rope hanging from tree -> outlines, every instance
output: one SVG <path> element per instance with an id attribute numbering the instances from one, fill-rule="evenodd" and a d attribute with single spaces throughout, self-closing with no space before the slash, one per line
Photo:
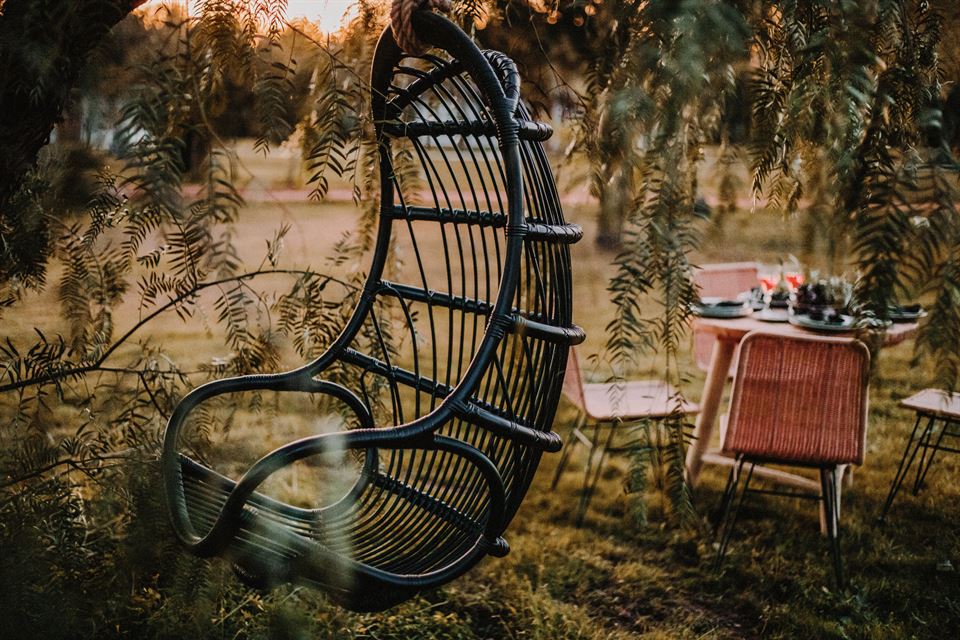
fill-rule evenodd
<path id="1" fill-rule="evenodd" d="M 430 47 L 416 36 L 411 20 L 411 15 L 418 9 L 436 10 L 442 13 L 449 13 L 452 7 L 451 0 L 393 0 L 391 8 L 390 22 L 395 41 L 403 51 L 409 54 L 418 55 L 423 53 Z"/>

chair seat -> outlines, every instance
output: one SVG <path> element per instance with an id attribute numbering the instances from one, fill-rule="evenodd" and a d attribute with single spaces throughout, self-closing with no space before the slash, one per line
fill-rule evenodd
<path id="1" fill-rule="evenodd" d="M 408 570 L 432 570 L 441 565 L 437 558 L 446 554 L 463 554 L 482 533 L 482 526 L 438 503 L 427 505 L 417 504 L 415 493 L 397 482 L 387 483 L 388 479 L 378 473 L 371 481 L 380 491 L 395 494 L 398 499 L 409 504 L 406 520 L 393 523 L 395 533 L 401 536 L 410 535 L 410 530 L 429 529 L 438 519 L 450 524 L 445 533 L 445 543 L 436 545 L 430 554 L 417 556 L 412 545 L 396 548 L 386 554 L 380 546 L 369 548 L 363 544 L 364 533 L 358 521 L 371 515 L 357 510 L 303 509 L 280 501 L 258 492 L 253 493 L 243 510 L 238 530 L 226 554 L 234 562 L 239 576 L 251 586 L 258 588 L 271 587 L 288 579 L 345 593 L 342 576 L 325 564 L 309 562 L 310 557 L 340 558 L 339 565 L 345 566 L 354 561 L 382 570 L 402 573 Z M 185 457 L 180 456 L 187 510 L 200 531 L 208 531 L 215 523 L 229 495 L 236 485 L 234 481 Z M 410 514 L 417 509 L 425 511 L 425 518 L 415 519 Z M 380 513 L 375 507 L 379 500 L 372 500 L 373 511 Z M 462 535 L 450 535 L 452 529 L 458 530 Z M 362 602 L 351 606 L 364 606 Z"/>
<path id="2" fill-rule="evenodd" d="M 378 611 L 393 606 L 409 597 L 404 591 L 371 580 L 369 576 L 352 569 L 358 566 L 350 557 L 350 548 L 356 541 L 354 535 L 330 534 L 320 510 L 296 508 L 255 491 L 247 502 L 240 518 L 240 525 L 228 548 L 223 554 L 232 564 L 236 576 L 252 589 L 267 590 L 287 581 L 325 590 L 335 603 L 355 611 Z M 232 480 L 181 456 L 186 508 L 199 531 L 208 531 L 214 524 L 235 484 Z M 394 565 L 403 566 L 399 561 L 406 559 L 393 554 Z M 449 548 L 448 553 L 462 553 L 463 549 Z"/>
<path id="3" fill-rule="evenodd" d="M 900 406 L 920 413 L 953 420 L 960 420 L 960 393 L 949 393 L 945 391 L 934 389 L 925 389 L 900 402 Z"/>
<path id="4" fill-rule="evenodd" d="M 323 541 L 325 537 L 321 515 L 317 510 L 303 509 L 287 504 L 255 491 L 244 510 L 241 541 L 265 550 L 282 551 L 282 544 L 276 544 L 270 539 L 252 535 L 254 522 L 261 519 L 295 532 L 299 535 L 317 541 Z M 200 531 L 205 531 L 213 525 L 235 485 L 235 481 L 205 467 L 185 456 L 180 456 L 187 507 Z M 289 557 L 293 553 L 280 553 Z"/>
<path id="5" fill-rule="evenodd" d="M 588 383 L 583 385 L 585 411 L 593 420 L 608 421 L 618 419 L 626 421 L 647 418 L 665 417 L 675 413 L 677 408 L 676 401 L 678 393 L 674 386 L 661 381 L 651 380 L 640 380 L 621 383 Z M 695 403 L 684 401 L 680 408 L 681 412 L 688 415 L 699 413 L 699 407 Z"/>

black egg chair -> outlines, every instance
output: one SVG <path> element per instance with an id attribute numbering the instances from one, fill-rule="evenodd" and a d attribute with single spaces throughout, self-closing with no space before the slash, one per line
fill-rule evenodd
<path id="1" fill-rule="evenodd" d="M 372 263 L 352 315 L 337 339 L 315 361 L 290 372 L 218 380 L 196 388 L 179 403 L 167 426 L 162 457 L 164 489 L 176 537 L 196 556 L 226 556 L 246 583 L 265 589 L 288 581 L 321 588 L 346 608 L 378 611 L 460 576 L 487 555 L 501 557 L 509 551 L 503 535 L 527 492 L 543 452 L 557 452 L 562 444 L 551 428 L 560 395 L 569 346 L 583 341 L 583 332 L 572 324 L 570 245 L 581 239 L 581 228 L 565 223 L 552 172 L 541 144 L 553 132 L 533 119 L 519 98 L 520 81 L 514 62 L 499 52 L 481 51 L 458 27 L 440 15 L 418 10 L 411 19 L 418 34 L 438 55 L 407 56 L 399 50 L 388 27 L 378 42 L 371 72 L 372 106 L 379 148 L 381 203 Z M 234 480 L 183 454 L 181 432 L 195 408 L 217 395 L 264 390 L 325 395 L 352 416 L 356 428 L 304 438 L 273 450 Z M 359 452 L 351 490 L 330 504 L 310 509 L 286 504 L 260 491 L 266 478 L 297 461 L 339 450 Z M 407 281 L 391 280 L 388 257 L 404 251 L 411 275 Z M 412 190 L 401 184 L 412 167 L 421 186 Z M 400 146 L 406 155 L 404 172 L 397 169 Z"/>

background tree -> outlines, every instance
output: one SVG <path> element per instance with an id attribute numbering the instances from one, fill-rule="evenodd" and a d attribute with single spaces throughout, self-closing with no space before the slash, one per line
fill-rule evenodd
<path id="1" fill-rule="evenodd" d="M 49 232 L 33 201 L 32 192 L 39 186 L 30 176 L 40 150 L 48 142 L 51 131 L 61 116 L 82 69 L 90 54 L 100 43 L 109 30 L 144 0 L 84 0 L 77 2 L 54 0 L 6 0 L 0 7 L 0 110 L 4 117 L 0 121 L 0 301 L 7 300 L 20 284 L 30 285 L 42 279 L 44 257 L 48 251 Z M 11 279 L 18 280 L 14 287 L 10 288 Z"/>

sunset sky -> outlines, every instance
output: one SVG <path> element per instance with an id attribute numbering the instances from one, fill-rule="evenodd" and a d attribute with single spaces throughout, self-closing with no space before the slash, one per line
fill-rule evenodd
<path id="1" fill-rule="evenodd" d="M 343 15 L 353 3 L 353 0 L 288 0 L 287 18 L 306 17 L 318 23 L 323 31 L 335 31 L 339 26 Z"/>
<path id="2" fill-rule="evenodd" d="M 355 0 L 288 0 L 287 18 L 292 19 L 300 17 L 305 17 L 317 23 L 323 32 L 332 32 L 338 29 L 344 15 L 353 4 Z M 145 7 L 149 11 L 151 6 L 158 6 L 164 3 L 163 0 L 154 0 Z M 188 0 L 165 0 L 169 4 L 186 4 Z M 189 0 L 190 9 L 194 11 L 198 0 Z"/>

